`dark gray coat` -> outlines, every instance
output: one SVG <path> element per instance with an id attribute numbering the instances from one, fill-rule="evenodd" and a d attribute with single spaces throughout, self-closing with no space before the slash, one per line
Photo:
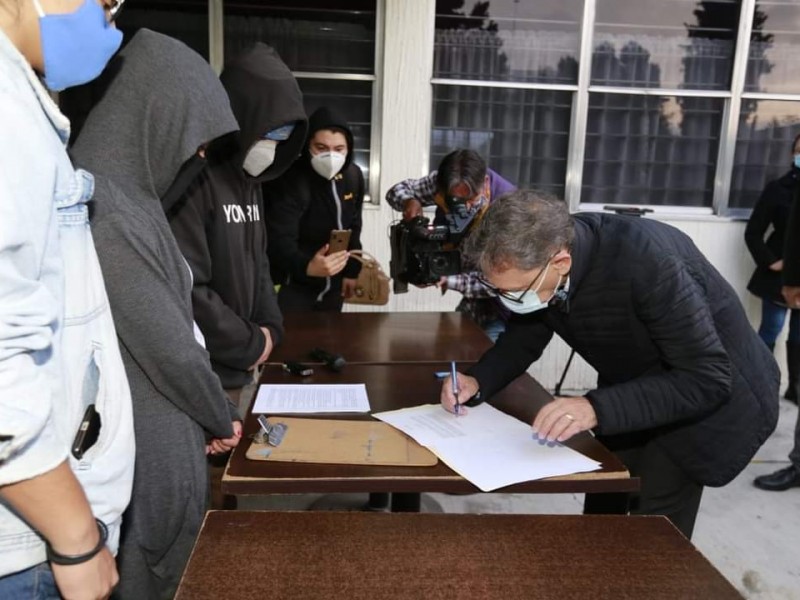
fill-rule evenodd
<path id="1" fill-rule="evenodd" d="M 119 598 L 149 598 L 172 597 L 202 521 L 207 495 L 206 439 L 232 436 L 231 421 L 234 414 L 204 348 L 197 343 L 193 331 L 190 271 L 172 235 L 160 202 L 184 162 L 204 143 L 237 128 L 223 88 L 207 63 L 182 43 L 147 30 L 141 30 L 108 68 L 114 74 L 102 99 L 88 117 L 72 152 L 77 163 L 96 175 L 97 184 L 92 219 L 93 232 L 132 394 L 137 450 L 133 494 L 129 510 L 125 514 L 119 560 L 121 579 Z"/>
<path id="2" fill-rule="evenodd" d="M 506 332 L 470 372 L 479 380 L 483 398 L 499 390 L 539 358 L 555 332 L 599 372 L 599 387 L 587 394 L 598 418 L 597 436 L 615 447 L 616 437 L 635 435 L 640 442 L 655 439 L 690 478 L 703 485 L 720 486 L 736 477 L 777 425 L 779 372 L 772 355 L 753 330 L 733 289 L 682 232 L 660 222 L 642 218 L 583 213 L 574 217 L 575 233 L 567 304 L 560 307 L 552 306 L 527 316 L 513 316 Z"/>

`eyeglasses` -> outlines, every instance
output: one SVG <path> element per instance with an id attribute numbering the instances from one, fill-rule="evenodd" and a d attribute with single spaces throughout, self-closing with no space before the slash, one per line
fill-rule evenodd
<path id="1" fill-rule="evenodd" d="M 557 256 L 560 250 L 556 250 L 548 259 L 540 271 L 525 289 L 520 292 L 503 290 L 495 286 L 479 275 L 477 277 L 478 282 L 494 294 L 505 299 L 519 304 L 523 304 L 525 295 L 532 289 L 539 279 L 543 276 L 552 260 Z"/>
<path id="2" fill-rule="evenodd" d="M 551 258 L 529 284 L 522 292 L 516 291 L 512 292 L 498 288 L 479 275 L 477 278 L 480 283 L 489 290 L 496 295 L 512 302 L 520 304 L 523 304 L 525 295 L 530 291 L 546 271 L 552 257 Z"/>
<path id="3" fill-rule="evenodd" d="M 119 15 L 126 1 L 127 0 L 111 0 L 104 6 L 109 16 L 109 22 L 111 23 L 115 22 Z"/>

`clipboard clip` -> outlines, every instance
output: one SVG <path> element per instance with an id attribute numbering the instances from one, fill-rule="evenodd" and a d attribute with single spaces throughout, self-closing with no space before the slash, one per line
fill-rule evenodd
<path id="1" fill-rule="evenodd" d="M 276 448 L 282 442 L 288 429 L 288 425 L 284 423 L 278 423 L 270 424 L 266 416 L 262 414 L 258 416 L 257 420 L 261 428 L 254 438 L 256 442 L 263 444 L 265 443 Z"/>

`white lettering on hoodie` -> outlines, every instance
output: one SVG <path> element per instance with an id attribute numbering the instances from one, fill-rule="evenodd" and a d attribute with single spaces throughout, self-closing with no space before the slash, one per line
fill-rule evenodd
<path id="1" fill-rule="evenodd" d="M 222 205 L 227 223 L 260 222 L 260 214 L 258 204 L 254 204 L 243 206 L 236 204 L 228 204 Z"/>

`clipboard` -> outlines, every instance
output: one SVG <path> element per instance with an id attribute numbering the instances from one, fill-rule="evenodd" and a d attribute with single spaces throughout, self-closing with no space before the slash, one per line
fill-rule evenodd
<path id="1" fill-rule="evenodd" d="M 439 461 L 434 454 L 397 429 L 381 421 L 363 421 L 336 419 L 321 419 L 272 416 L 267 420 L 271 425 L 282 424 L 287 427 L 278 445 L 271 445 L 260 436 L 253 440 L 246 453 L 246 458 L 253 460 L 272 461 L 341 464 L 393 466 L 433 466 Z"/>

